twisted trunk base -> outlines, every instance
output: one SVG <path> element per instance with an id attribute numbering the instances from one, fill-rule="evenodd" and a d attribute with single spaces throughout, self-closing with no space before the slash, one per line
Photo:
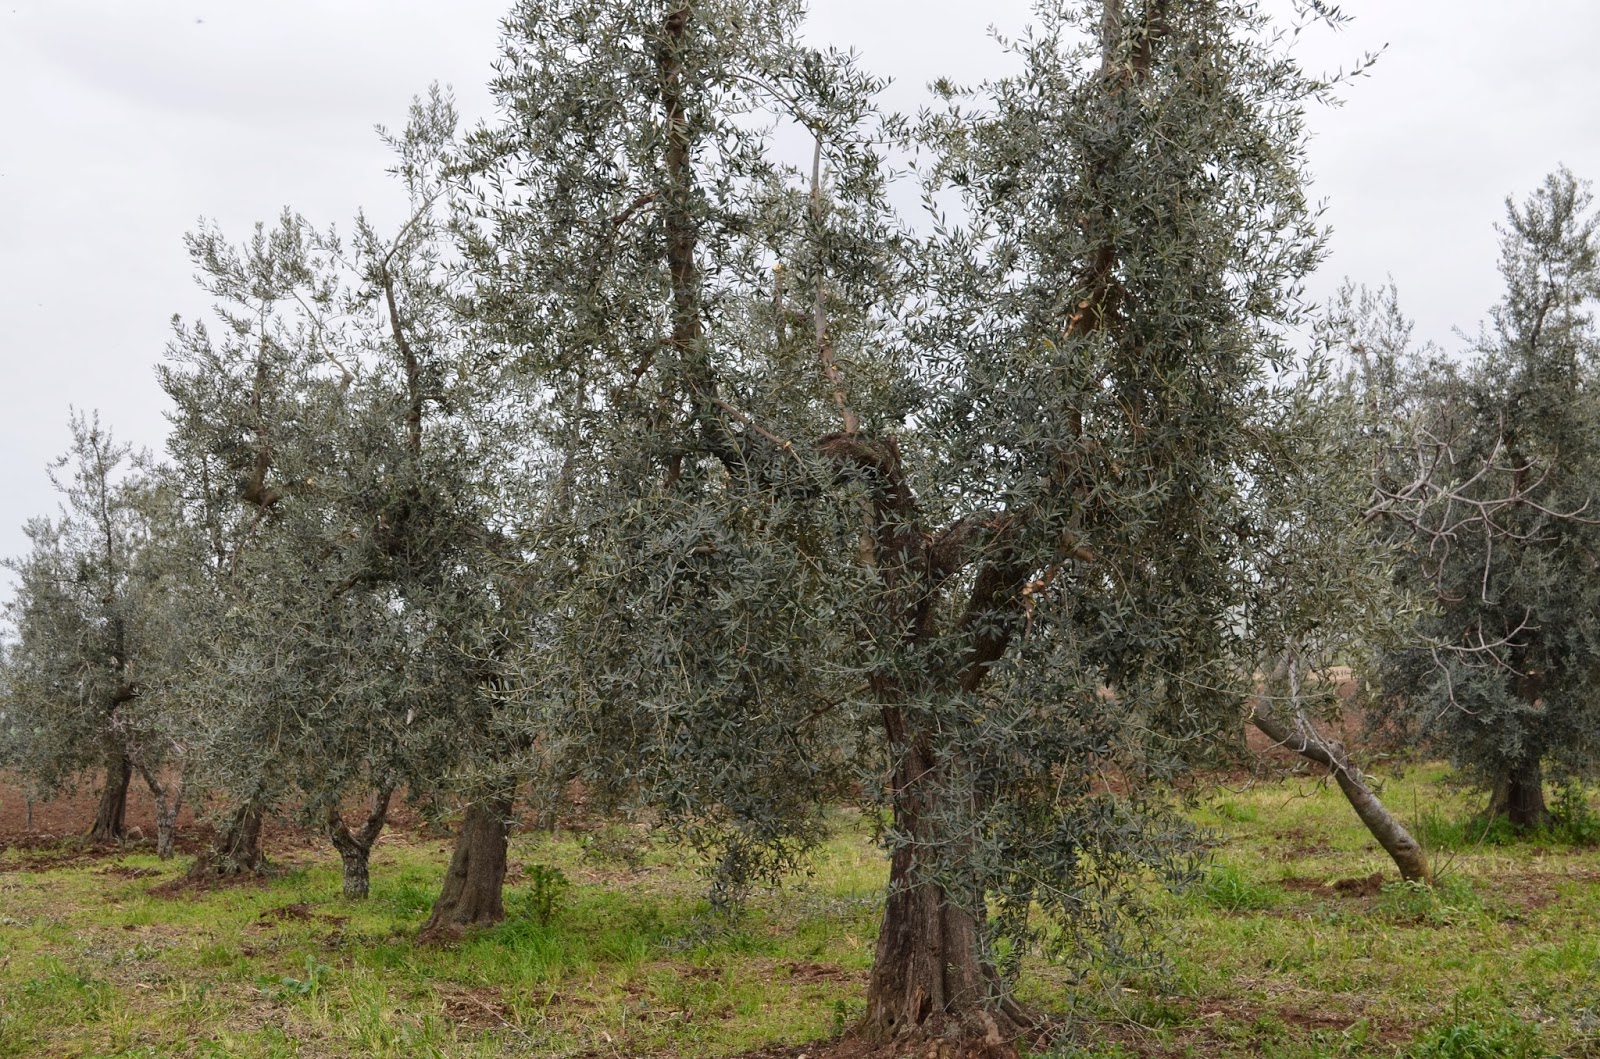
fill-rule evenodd
<path id="1" fill-rule="evenodd" d="M 173 784 L 163 784 L 152 770 L 140 764 L 138 769 L 152 795 L 155 806 L 157 855 L 160 860 L 167 860 L 173 857 L 175 850 L 176 822 L 181 809 L 185 788 L 181 779 Z"/>
<path id="2" fill-rule="evenodd" d="M 497 798 L 469 805 L 461 824 L 454 853 L 432 913 L 420 936 L 423 941 L 445 940 L 459 936 L 468 927 L 494 925 L 505 918 L 502 894 L 507 861 L 507 843 L 512 805 L 511 798 Z"/>
<path id="3" fill-rule="evenodd" d="M 1505 816 L 1516 829 L 1523 831 L 1541 828 L 1550 823 L 1550 815 L 1543 791 L 1542 765 L 1537 760 L 1512 768 L 1496 779 L 1486 814 L 1487 822 Z"/>
<path id="4" fill-rule="evenodd" d="M 110 844 L 122 841 L 126 835 L 126 815 L 128 794 L 132 773 L 131 764 L 126 754 L 119 748 L 108 754 L 105 783 L 102 789 L 95 819 L 89 833 L 89 840 L 96 844 Z"/>
<path id="5" fill-rule="evenodd" d="M 261 843 L 261 831 L 264 818 L 264 809 L 253 803 L 248 803 L 235 811 L 227 827 L 210 849 L 198 857 L 188 875 L 194 880 L 234 878 L 245 875 L 261 874 L 265 867 L 265 859 Z"/>
<path id="6" fill-rule="evenodd" d="M 867 1011 L 854 1032 L 871 1043 L 919 1046 L 938 1059 L 1015 1059 L 1017 1041 L 1031 1028 L 1033 1019 L 1014 1001 L 984 951 L 980 923 L 964 902 L 955 899 L 917 862 L 917 851 L 940 849 L 939 810 L 951 807 L 930 804 L 939 788 L 928 754 L 913 751 L 898 770 L 895 828 L 909 839 L 892 854 L 889 888 L 867 994 Z"/>
<path id="7" fill-rule="evenodd" d="M 343 895 L 348 900 L 365 900 L 370 892 L 369 858 L 371 850 L 386 822 L 387 811 L 394 789 L 391 785 L 375 792 L 370 810 L 360 830 L 352 832 L 345 823 L 337 806 L 330 806 L 326 824 L 327 835 L 341 857 L 343 868 Z"/>

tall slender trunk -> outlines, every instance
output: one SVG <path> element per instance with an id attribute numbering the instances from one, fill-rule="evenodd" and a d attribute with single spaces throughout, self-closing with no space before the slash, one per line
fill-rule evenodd
<path id="1" fill-rule="evenodd" d="M 1409 832 L 1386 808 L 1365 783 L 1360 772 L 1350 761 L 1342 743 L 1324 738 L 1309 719 L 1297 713 L 1292 726 L 1263 702 L 1256 704 L 1251 716 L 1252 724 L 1276 743 L 1327 768 L 1361 821 L 1393 861 L 1405 880 L 1432 884 L 1432 873 L 1425 851 Z"/>
<path id="2" fill-rule="evenodd" d="M 131 764 L 125 750 L 118 744 L 108 748 L 105 782 L 101 792 L 97 813 L 89 834 L 90 841 L 97 844 L 107 844 L 121 841 L 126 836 L 126 815 L 128 792 L 132 773 Z"/>
<path id="3" fill-rule="evenodd" d="M 420 934 L 424 940 L 439 940 L 459 935 L 466 927 L 494 925 L 505 918 L 502 893 L 507 860 L 507 845 L 512 803 L 511 797 L 497 797 L 474 803 L 468 807 L 459 830 L 455 850 L 430 918 Z"/>
<path id="4" fill-rule="evenodd" d="M 369 858 L 371 850 L 386 822 L 387 812 L 394 789 L 391 785 L 380 788 L 374 794 L 369 812 L 359 830 L 353 833 L 345 823 L 337 805 L 329 807 L 326 825 L 327 835 L 341 856 L 343 867 L 343 892 L 346 899 L 363 900 L 368 897 L 370 889 Z"/>
<path id="5" fill-rule="evenodd" d="M 1520 830 L 1535 829 L 1549 824 L 1550 815 L 1543 793 L 1542 765 L 1536 757 L 1510 767 L 1496 779 L 1486 815 L 1490 821 L 1504 815 L 1514 827 Z"/>
<path id="6" fill-rule="evenodd" d="M 261 842 L 261 831 L 264 818 L 264 809 L 252 799 L 236 809 L 227 827 L 217 838 L 210 849 L 197 858 L 189 874 L 191 878 L 227 878 L 260 873 L 266 864 Z"/>
<path id="7" fill-rule="evenodd" d="M 163 783 L 153 770 L 140 763 L 137 767 L 149 790 L 155 803 L 156 843 L 158 858 L 162 860 L 172 859 L 175 851 L 176 822 L 181 809 L 185 788 L 182 777 L 170 784 Z"/>

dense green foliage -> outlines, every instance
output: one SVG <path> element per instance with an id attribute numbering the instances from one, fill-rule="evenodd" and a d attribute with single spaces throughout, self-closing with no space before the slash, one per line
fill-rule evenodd
<path id="1" fill-rule="evenodd" d="M 1247 689 L 1256 556 L 1280 545 L 1277 480 L 1301 476 L 1319 454 L 1283 335 L 1301 320 L 1298 286 L 1322 247 L 1302 190 L 1303 105 L 1326 90 L 1279 50 L 1249 5 L 1042 6 L 1039 30 L 1012 46 L 1018 73 L 968 93 L 943 86 L 940 107 L 913 125 L 875 113 L 872 82 L 848 58 L 801 44 L 798 5 L 780 2 L 657 5 L 577 0 L 523 5 L 513 14 L 496 88 L 507 120 L 474 139 L 471 261 L 486 338 L 516 358 L 552 464 L 552 504 L 531 539 L 533 579 L 549 587 L 554 636 L 532 644 L 534 731 L 562 733 L 562 764 L 598 791 L 649 805 L 716 860 L 725 887 L 789 867 L 818 837 L 823 805 L 851 786 L 884 805 L 893 870 L 868 1025 L 894 1036 L 933 1019 L 1006 1006 L 1002 950 L 1090 960 L 1131 913 L 1124 883 L 1148 871 L 1181 879 L 1191 841 L 1162 809 L 1159 780 L 1207 736 L 1234 722 Z M 895 146 L 910 149 L 925 215 L 895 208 Z M 811 172 L 786 156 L 780 130 L 795 124 L 816 140 Z"/>

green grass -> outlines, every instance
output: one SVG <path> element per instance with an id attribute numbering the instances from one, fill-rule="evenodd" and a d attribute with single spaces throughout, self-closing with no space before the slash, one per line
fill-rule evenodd
<path id="1" fill-rule="evenodd" d="M 138 854 L 0 874 L 0 1057 L 69 1056 L 715 1056 L 832 1036 L 860 1015 L 884 869 L 866 826 L 841 812 L 839 832 L 804 879 L 754 897 L 736 920 L 713 915 L 692 857 L 665 844 L 637 842 L 617 828 L 585 841 L 526 834 L 513 840 L 508 922 L 445 948 L 414 943 L 444 869 L 447 842 L 386 835 L 374 858 L 372 899 L 357 904 L 340 898 L 337 856 L 299 847 L 278 856 L 287 871 L 266 883 L 169 897 L 150 893 L 185 867 Z M 1441 879 L 1434 889 L 1403 884 L 1333 789 L 1306 778 L 1229 793 L 1194 815 L 1215 834 L 1215 860 L 1190 894 L 1156 898 L 1167 967 L 1156 971 L 1099 968 L 1085 981 L 1031 959 L 1022 995 L 1070 1028 L 1051 1054 L 1065 1056 L 1372 1056 L 1425 1059 L 1600 1055 L 1600 850 L 1550 833 L 1529 841 L 1429 842 Z M 1387 781 L 1384 799 L 1409 821 L 1467 822 L 1475 805 L 1430 766 Z M 32 863 L 3 853 L 0 864 Z"/>

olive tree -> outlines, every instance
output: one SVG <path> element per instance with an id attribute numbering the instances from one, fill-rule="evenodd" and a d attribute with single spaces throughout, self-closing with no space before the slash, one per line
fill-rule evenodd
<path id="1" fill-rule="evenodd" d="M 1389 657 L 1387 715 L 1408 723 L 1420 740 L 1444 752 L 1492 791 L 1489 816 L 1505 815 L 1516 827 L 1538 826 L 1548 818 L 1542 782 L 1546 766 L 1577 777 L 1595 773 L 1600 722 L 1595 691 L 1600 665 L 1600 585 L 1592 561 L 1600 544 L 1600 404 L 1595 400 L 1597 337 L 1591 309 L 1600 293 L 1600 230 L 1587 185 L 1560 169 L 1520 204 L 1508 199 L 1499 266 L 1506 290 L 1465 365 L 1434 361 L 1415 377 L 1411 399 L 1419 408 L 1414 444 L 1395 454 L 1379 483 L 1378 502 L 1404 514 L 1403 536 L 1413 560 L 1401 570 L 1406 583 L 1432 603 L 1419 625 L 1419 643 Z"/>
<path id="2" fill-rule="evenodd" d="M 70 420 L 71 448 L 50 470 L 51 481 L 61 495 L 60 516 L 33 518 L 24 528 L 31 545 L 30 553 L 3 563 L 17 578 L 17 591 L 4 610 L 16 638 L 4 657 L 9 764 L 37 789 L 54 794 L 73 784 L 84 771 L 102 771 L 104 780 L 89 838 L 96 842 L 113 842 L 125 837 L 127 797 L 137 755 L 135 737 L 126 715 L 143 688 L 146 647 L 143 599 L 136 563 L 148 529 L 135 499 L 141 486 L 130 447 L 118 443 L 97 417 L 74 413 Z"/>
<path id="3" fill-rule="evenodd" d="M 325 830 L 344 861 L 346 896 L 366 896 L 369 855 L 397 790 L 426 803 L 460 797 L 495 809 L 469 809 L 464 835 L 479 835 L 473 813 L 486 814 L 500 834 L 498 859 L 503 876 L 507 787 L 515 785 L 492 727 L 505 609 L 516 596 L 502 510 L 517 488 L 516 446 L 506 428 L 492 365 L 474 361 L 457 322 L 448 257 L 449 196 L 443 173 L 457 120 L 449 100 L 436 90 L 413 105 L 407 128 L 389 135 L 408 208 L 391 236 L 361 216 L 346 239 L 289 214 L 239 248 L 207 229 L 190 239 L 205 284 L 220 298 L 221 341 L 201 327 L 181 328 L 161 378 L 175 404 L 171 475 L 187 502 L 189 541 L 211 541 L 211 554 L 197 557 L 192 664 L 174 677 L 174 693 L 189 705 L 201 773 L 239 808 L 224 840 L 250 853 L 220 852 L 203 870 L 253 866 L 261 816 L 268 807 L 297 808 Z M 442 909 L 441 921 L 499 916 L 498 874 L 482 911 Z M 340 811 L 357 793 L 372 796 L 363 821 L 352 829 Z"/>
<path id="4" fill-rule="evenodd" d="M 1267 533 L 1254 549 L 1248 621 L 1251 671 L 1259 675 L 1260 689 L 1251 702 L 1248 721 L 1276 744 L 1327 770 L 1351 807 L 1406 880 L 1431 883 L 1432 873 L 1425 850 L 1387 806 L 1344 742 L 1328 733 L 1328 722 L 1342 719 L 1345 705 L 1328 675 L 1335 666 L 1349 665 L 1365 688 L 1384 651 L 1407 644 L 1419 604 L 1397 581 L 1398 569 L 1408 562 L 1402 518 L 1412 506 L 1397 508 L 1378 496 L 1382 474 L 1400 445 L 1414 442 L 1412 408 L 1400 399 L 1401 382 L 1427 352 L 1411 348 L 1411 325 L 1401 312 L 1393 283 L 1377 291 L 1345 285 L 1316 323 L 1320 355 L 1311 362 L 1294 413 L 1313 458 L 1258 467 L 1250 479 Z"/>
<path id="5" fill-rule="evenodd" d="M 315 231 L 300 218 L 286 212 L 275 226 L 258 225 L 252 238 L 236 247 L 212 226 L 203 227 L 187 239 L 202 287 L 215 298 L 213 325 L 179 322 L 157 377 L 172 402 L 166 471 L 182 535 L 174 537 L 173 557 L 184 581 L 183 665 L 171 671 L 165 690 L 194 750 L 195 779 L 230 807 L 214 848 L 196 862 L 195 871 L 229 875 L 260 868 L 263 817 L 290 788 L 284 755 L 286 734 L 275 706 L 302 689 L 292 686 L 305 675 L 303 654 L 275 654 L 288 630 L 277 603 L 311 587 L 295 582 L 295 537 L 285 519 L 325 463 L 344 372 L 330 358 L 321 321 L 335 297 L 328 258 Z"/>
<path id="6" fill-rule="evenodd" d="M 474 227 L 467 233 L 483 339 L 523 370 L 530 422 L 543 441 L 550 500 L 526 520 L 532 583 L 548 590 L 528 639 L 527 713 L 533 738 L 606 797 L 639 799 L 708 854 L 724 887 L 791 866 L 822 833 L 822 806 L 843 789 L 864 792 L 883 806 L 890 878 L 861 1032 L 876 1040 L 945 1038 L 962 1051 L 1004 1054 L 1031 1020 L 1009 989 L 1023 951 L 1091 956 L 1136 909 L 1131 882 L 1147 873 L 1181 878 L 1190 866 L 1183 827 L 1163 809 L 1159 781 L 1197 741 L 1236 718 L 1249 685 L 1235 664 L 1260 509 L 1245 485 L 1253 469 L 1310 456 L 1286 406 L 1295 392 L 1284 331 L 1299 320 L 1298 282 L 1317 261 L 1322 241 L 1304 197 L 1302 107 L 1329 86 L 1304 75 L 1252 4 L 1167 2 L 1041 5 L 1037 30 L 1011 47 L 1020 72 L 966 94 L 940 83 L 940 105 L 914 127 L 876 112 L 877 83 L 846 56 L 801 44 L 799 4 L 774 0 L 565 0 L 514 9 L 495 86 L 506 119 L 470 143 Z M 916 223 L 891 206 L 897 144 L 910 142 L 929 212 Z M 816 144 L 809 164 L 784 162 L 777 128 L 799 128 Z"/>

